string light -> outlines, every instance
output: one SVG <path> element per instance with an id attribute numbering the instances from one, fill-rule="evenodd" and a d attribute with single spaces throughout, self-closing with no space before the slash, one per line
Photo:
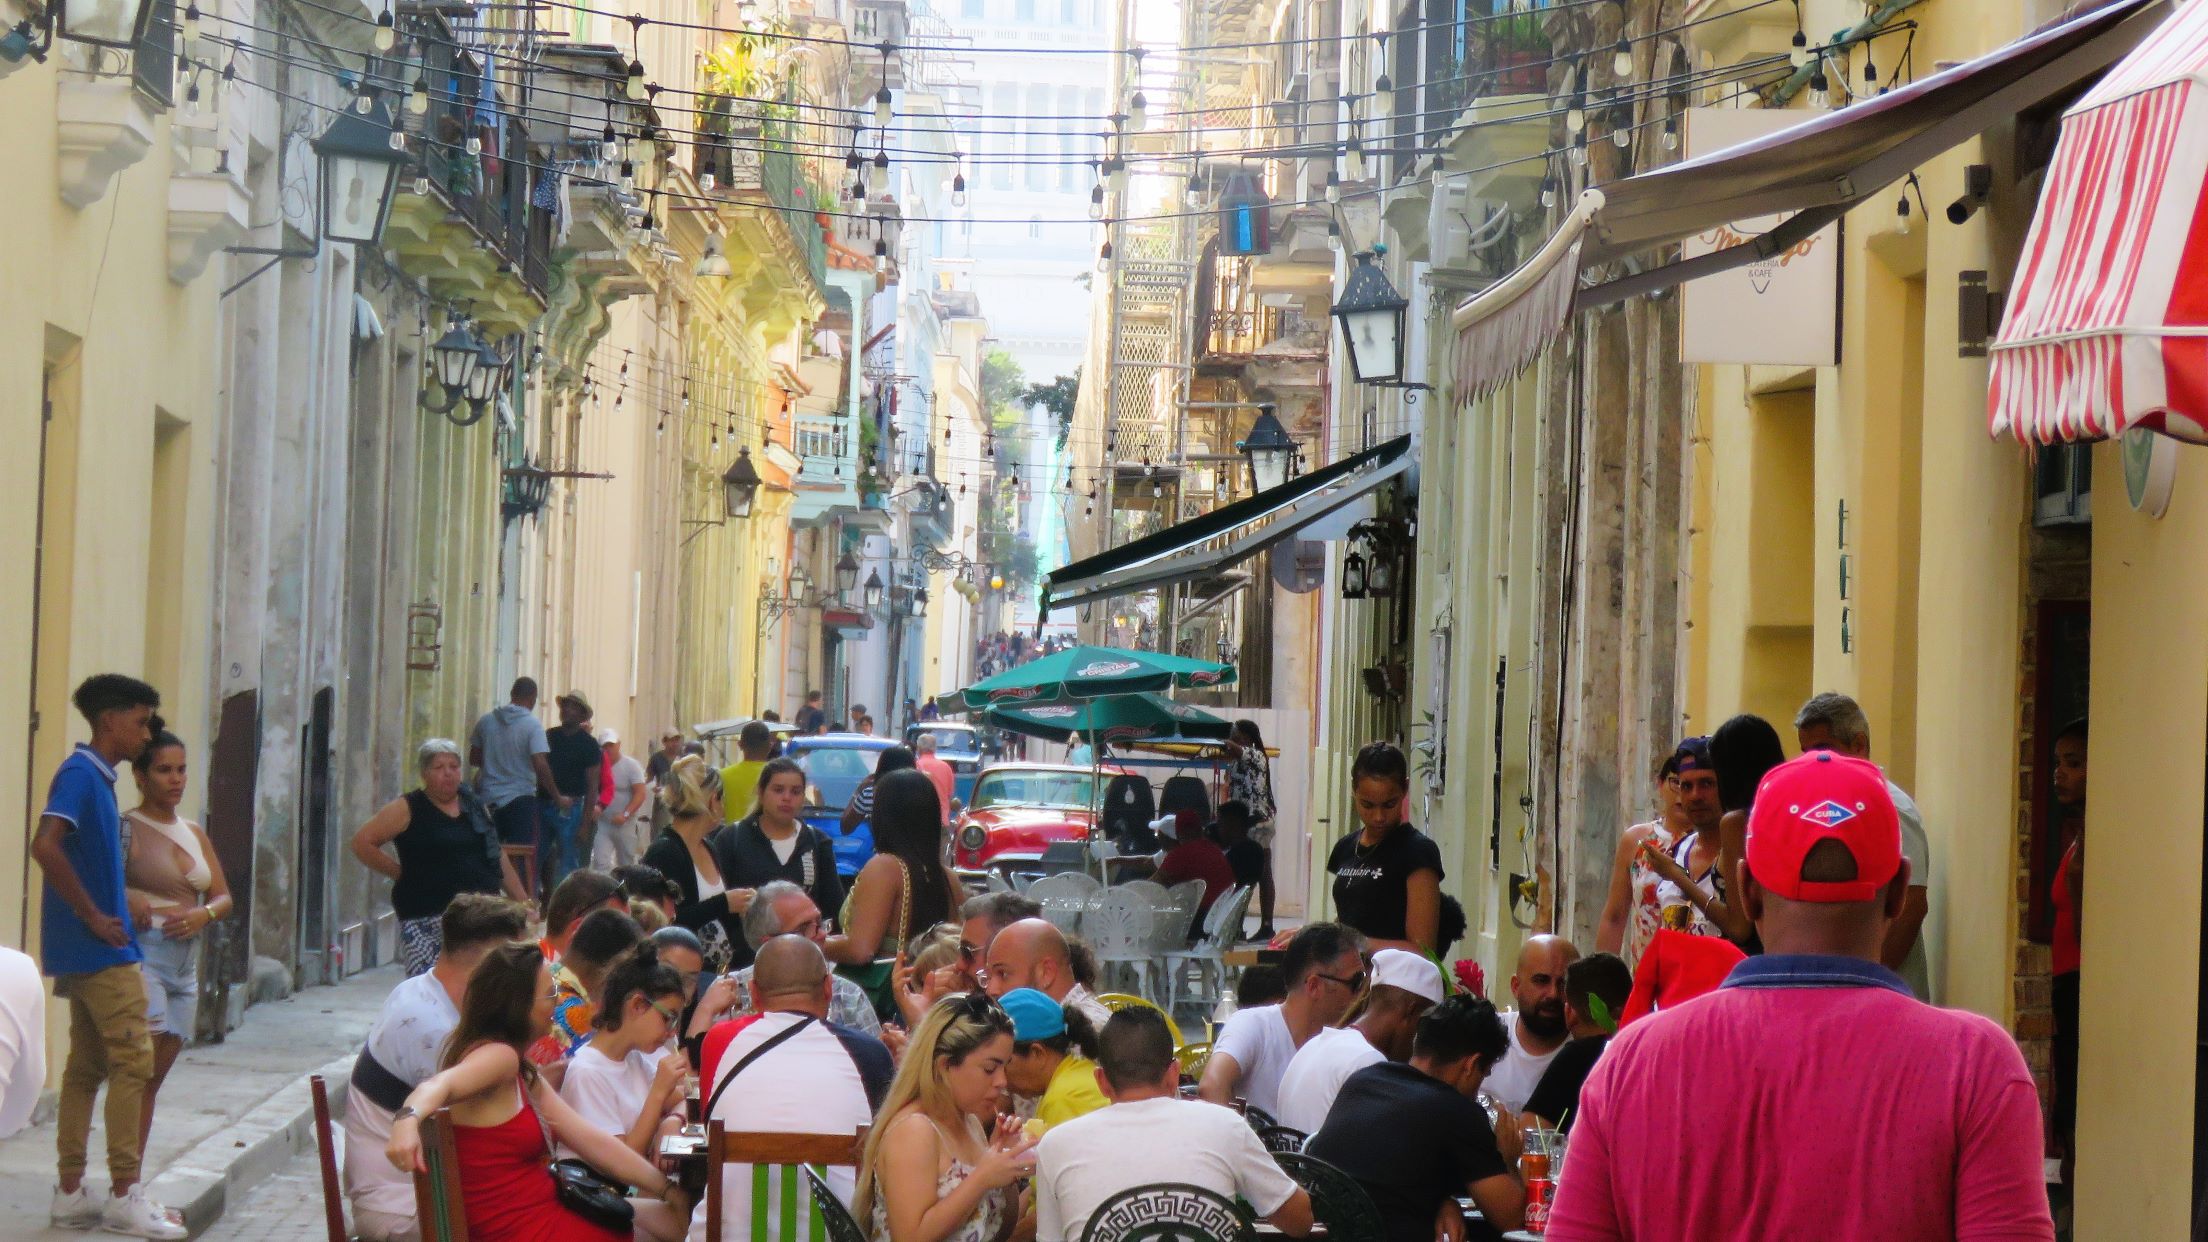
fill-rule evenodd
<path id="1" fill-rule="evenodd" d="M 410 89 L 406 107 L 409 114 L 417 116 L 425 115 L 429 111 L 430 101 L 429 87 L 426 77 L 418 77 Z"/>
<path id="2" fill-rule="evenodd" d="M 1621 27 L 1620 35 L 1613 52 L 1613 69 L 1616 76 L 1622 79 L 1631 77 L 1634 70 L 1634 59 L 1631 46 L 1626 36 L 1625 30 Z"/>
<path id="3" fill-rule="evenodd" d="M 390 52 L 396 43 L 395 17 L 392 10 L 387 6 L 376 18 L 376 28 L 372 38 L 373 47 L 379 52 Z M 193 11 L 196 15 L 196 5 Z"/>

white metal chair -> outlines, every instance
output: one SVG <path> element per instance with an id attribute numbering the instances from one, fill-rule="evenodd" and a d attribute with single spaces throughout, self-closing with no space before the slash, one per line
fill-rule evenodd
<path id="1" fill-rule="evenodd" d="M 1128 886 L 1103 887 L 1090 896 L 1081 918 L 1082 933 L 1098 960 L 1102 984 L 1115 966 L 1125 966 L 1134 977 L 1133 992 L 1146 998 L 1151 997 L 1152 931 L 1157 916 L 1155 904 L 1142 893 L 1130 891 Z"/>
<path id="2" fill-rule="evenodd" d="M 1172 948 L 1164 953 L 1166 1009 L 1172 1011 L 1183 974 L 1193 965 L 1199 974 L 1191 995 L 1203 1003 L 1216 1002 L 1224 986 L 1226 974 L 1224 955 L 1237 943 L 1254 886 L 1241 886 L 1214 902 L 1204 921 L 1204 934 L 1196 945 Z"/>
<path id="3" fill-rule="evenodd" d="M 1138 894 L 1147 899 L 1156 907 L 1162 907 L 1170 903 L 1170 894 L 1164 886 L 1148 879 L 1138 879 L 1125 882 L 1116 886 Z"/>
<path id="4" fill-rule="evenodd" d="M 1087 901 L 1101 886 L 1095 878 L 1080 872 L 1067 872 L 1039 878 L 1030 885 L 1026 895 L 1041 904 L 1043 917 L 1066 934 L 1082 934 Z"/>
<path id="5" fill-rule="evenodd" d="M 1202 880 L 1190 880 L 1166 889 L 1162 902 L 1154 907 L 1150 946 L 1153 969 L 1162 977 L 1167 968 L 1166 954 L 1189 946 L 1191 926 L 1203 896 L 1204 885 Z"/>

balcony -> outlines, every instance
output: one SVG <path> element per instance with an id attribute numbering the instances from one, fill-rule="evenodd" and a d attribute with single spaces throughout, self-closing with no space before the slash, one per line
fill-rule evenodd
<path id="1" fill-rule="evenodd" d="M 1394 82 L 1390 137 L 1396 153 L 1390 156 L 1387 170 L 1390 181 L 1402 181 L 1417 161 L 1417 149 L 1436 145 L 1460 124 L 1460 113 L 1487 97 L 1547 94 L 1552 52 L 1539 12 L 1508 0 L 1466 0 L 1475 16 L 1483 17 L 1519 10 L 1498 20 L 1460 21 L 1452 0 L 1415 0 L 1400 9 L 1396 21 L 1404 30 L 1424 26 L 1421 38 L 1400 38 L 1389 49 Z"/>
<path id="2" fill-rule="evenodd" d="M 1247 360 L 1262 356 L 1295 356 L 1325 353 L 1324 322 L 1315 322 L 1291 309 L 1260 306 L 1209 311 L 1204 320 L 1204 334 L 1199 354 L 1199 362 Z"/>
<path id="3" fill-rule="evenodd" d="M 386 237 L 403 270 L 427 283 L 433 298 L 462 304 L 497 331 L 522 332 L 542 314 L 549 275 L 550 215 L 532 208 L 530 169 L 537 161 L 517 102 L 518 90 L 485 75 L 480 61 L 454 42 L 453 32 L 439 11 L 417 8 L 400 13 L 401 29 L 421 58 L 401 73 L 420 72 L 431 84 L 431 104 L 423 116 L 403 115 L 412 168 L 401 172 L 401 191 L 393 206 Z"/>
<path id="4" fill-rule="evenodd" d="M 694 149 L 692 173 L 722 199 L 731 232 L 742 244 L 729 246 L 726 254 L 736 269 L 734 284 L 752 315 L 771 314 L 794 298 L 803 310 L 794 319 L 813 320 L 825 311 L 827 243 L 811 190 L 785 134 L 773 122 L 724 117 L 726 113 L 705 118 L 704 125 L 728 130 L 723 135 L 701 134 Z"/>

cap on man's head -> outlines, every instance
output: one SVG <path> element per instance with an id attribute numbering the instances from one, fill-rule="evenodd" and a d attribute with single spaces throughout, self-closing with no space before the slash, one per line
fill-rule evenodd
<path id="1" fill-rule="evenodd" d="M 662 742 L 672 739 L 681 739 L 683 735 L 679 728 L 670 728 L 663 731 L 659 738 Z"/>
<path id="2" fill-rule="evenodd" d="M 1015 1041 L 1025 1043 L 1054 1038 L 1065 1033 L 1066 1027 L 1061 1004 L 1036 988 L 1012 989 L 998 999 L 998 1004 L 1013 1021 Z"/>
<path id="3" fill-rule="evenodd" d="M 1711 757 L 1709 737 L 1698 736 L 1685 739 L 1678 743 L 1673 753 L 1670 768 L 1677 773 L 1699 770 L 1715 770 Z"/>
<path id="4" fill-rule="evenodd" d="M 1444 1000 L 1443 981 L 1438 966 L 1426 957 L 1403 950 L 1390 948 L 1377 951 L 1372 958 L 1370 980 L 1374 986 L 1390 986 L 1439 1004 Z"/>
<path id="5" fill-rule="evenodd" d="M 1897 874 L 1902 858 L 1899 818 L 1883 773 L 1875 764 L 1829 751 L 1813 751 L 1769 770 L 1759 786 L 1747 828 L 1746 862 L 1759 886 L 1781 897 L 1802 902 L 1868 902 Z M 1813 849 L 1826 840 L 1839 842 L 1855 860 L 1855 877 L 1847 880 L 1804 880 L 1802 871 Z"/>
<path id="6" fill-rule="evenodd" d="M 576 707 L 586 718 L 594 714 L 590 703 L 581 691 L 572 689 L 556 697 L 555 704 L 560 705 L 573 703 Z"/>
<path id="7" fill-rule="evenodd" d="M 596 737 L 597 742 L 602 746 L 619 744 L 620 740 L 618 733 L 610 727 L 598 730 Z"/>

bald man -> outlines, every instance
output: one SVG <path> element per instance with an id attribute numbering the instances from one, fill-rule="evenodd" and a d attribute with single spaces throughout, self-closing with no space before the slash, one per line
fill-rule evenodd
<path id="1" fill-rule="evenodd" d="M 725 1121 L 731 1129 L 834 1135 L 853 1134 L 870 1123 L 894 1076 L 891 1054 L 878 1039 L 825 1020 L 834 994 L 829 966 L 819 946 L 803 935 L 787 934 L 771 938 L 757 950 L 752 971 L 753 1000 L 759 1011 L 716 1024 L 705 1037 L 700 1059 L 707 1118 Z M 752 1176 L 749 1165 L 725 1165 L 722 1236 L 735 1242 L 750 1242 Z M 847 1200 L 854 1188 L 853 1169 L 830 1166 L 826 1178 L 832 1190 Z M 704 1218 L 693 1221 L 693 1236 L 703 1236 Z"/>
<path id="2" fill-rule="evenodd" d="M 1564 1007 L 1564 979 L 1566 968 L 1581 956 L 1573 942 L 1554 935 L 1536 935 L 1523 941 L 1510 985 L 1516 1008 L 1500 1015 L 1510 1035 L 1508 1048 L 1482 1086 L 1514 1113 L 1521 1109 L 1570 1035 Z"/>
<path id="3" fill-rule="evenodd" d="M 1062 931 L 1042 918 L 1026 918 L 1011 924 L 995 935 L 988 945 L 983 985 L 992 996 L 999 997 L 1018 988 L 1032 988 L 1063 1004 L 1076 1007 L 1100 1029 L 1111 1012 L 1075 979 L 1069 947 Z"/>

